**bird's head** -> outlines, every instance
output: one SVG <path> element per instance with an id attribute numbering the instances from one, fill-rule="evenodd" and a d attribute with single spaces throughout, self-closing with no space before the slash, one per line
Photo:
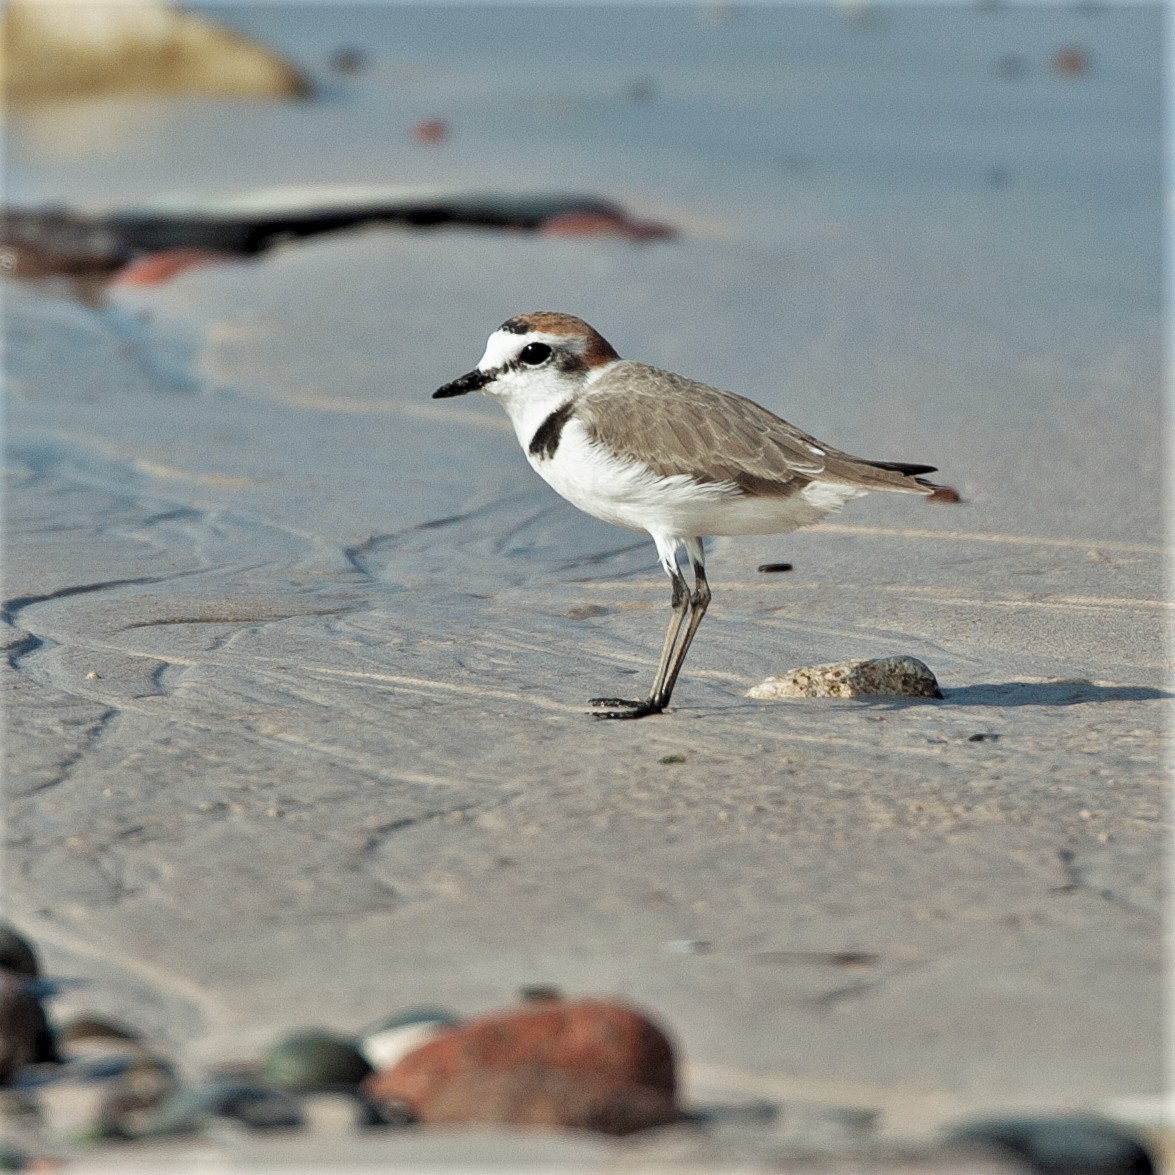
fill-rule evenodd
<path id="1" fill-rule="evenodd" d="M 475 369 L 433 392 L 433 398 L 446 398 L 479 391 L 501 400 L 508 409 L 538 402 L 562 402 L 579 390 L 599 369 L 618 360 L 619 356 L 611 345 L 588 324 L 575 316 L 555 312 L 541 311 L 510 318 L 490 335 L 484 355 Z"/>

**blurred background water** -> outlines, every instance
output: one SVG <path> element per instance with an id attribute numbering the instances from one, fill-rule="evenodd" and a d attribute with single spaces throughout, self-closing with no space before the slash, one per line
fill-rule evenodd
<path id="1" fill-rule="evenodd" d="M 278 183 L 367 182 L 509 187 L 594 186 L 605 194 L 703 214 L 738 203 L 775 206 L 774 232 L 795 222 L 778 214 L 779 203 L 819 212 L 820 225 L 841 216 L 905 217 L 930 200 L 963 215 L 996 205 L 1001 216 L 1033 207 L 1043 224 L 1058 217 L 1086 221 L 1094 234 L 1149 267 L 1156 251 L 1161 209 L 1161 7 L 1088 4 L 1074 5 L 459 5 L 231 4 L 191 6 L 284 52 L 316 78 L 317 97 L 294 103 L 116 97 L 53 103 L 15 112 L 10 129 L 7 184 L 10 201 L 126 201 L 173 189 L 209 190 Z M 414 142 L 412 130 L 423 119 L 444 120 L 447 139 L 431 147 Z"/>

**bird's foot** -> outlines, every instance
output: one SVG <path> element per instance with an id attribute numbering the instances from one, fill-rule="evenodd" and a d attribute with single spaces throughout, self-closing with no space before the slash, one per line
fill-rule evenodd
<path id="1" fill-rule="evenodd" d="M 603 720 L 622 720 L 635 719 L 663 712 L 664 706 L 651 699 L 638 700 L 614 698 L 595 698 L 589 702 L 594 707 L 606 708 L 601 712 L 595 713 L 593 717 Z"/>

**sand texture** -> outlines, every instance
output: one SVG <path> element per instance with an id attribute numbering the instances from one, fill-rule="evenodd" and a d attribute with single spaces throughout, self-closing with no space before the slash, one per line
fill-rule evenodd
<path id="1" fill-rule="evenodd" d="M 1102 1107 L 1160 1089 L 1163 722 L 1168 713 L 1160 378 L 1159 186 L 1151 165 L 1149 66 L 1158 14 L 1135 8 L 1084 18 L 1103 70 L 1002 124 L 1005 94 L 987 74 L 1001 41 L 903 22 L 863 35 L 975 54 L 976 73 L 917 75 L 1001 127 L 991 151 L 1016 177 L 1007 190 L 984 184 L 981 158 L 933 154 L 849 185 L 818 152 L 863 159 L 857 118 L 829 116 L 842 135 L 821 140 L 808 74 L 790 74 L 809 171 L 725 160 L 687 143 L 658 154 L 626 141 L 570 136 L 537 155 L 518 140 L 457 142 L 413 179 L 592 189 L 682 228 L 680 240 L 644 246 L 471 231 L 346 233 L 281 249 L 253 263 L 204 268 L 91 308 L 47 285 L 6 288 L 9 392 L 6 539 L 7 901 L 11 917 L 41 945 L 52 971 L 92 980 L 60 1005 L 118 1013 L 197 1061 L 247 1052 L 298 1024 L 349 1030 L 403 1005 L 438 1002 L 469 1013 L 509 1003 L 524 982 L 631 998 L 664 1020 L 687 1061 L 686 1090 L 874 1107 L 894 1131 L 926 1132 L 958 1114 L 1007 1107 Z M 513 313 L 541 308 L 579 313 L 630 357 L 746 394 L 829 443 L 867 457 L 937 464 L 963 505 L 873 494 L 809 532 L 711 543 L 707 563 L 715 598 L 666 715 L 626 724 L 593 722 L 586 699 L 646 690 L 660 649 L 670 593 L 649 540 L 585 518 L 534 477 L 497 405 L 476 397 L 432 403 L 430 391 L 475 365 L 489 331 Z M 918 657 L 936 673 L 944 699 L 750 701 L 750 685 L 798 666 L 894 655 Z M 27 195 L 75 177 L 79 198 L 118 198 L 117 151 L 70 169 L 18 123 L 12 165 Z M 178 146 L 173 125 L 133 183 L 161 189 Z M 893 63 L 859 81 L 862 106 L 907 84 Z M 301 150 L 330 160 L 340 133 L 305 122 Z M 229 156 L 208 186 L 253 182 L 240 154 Z M 730 102 L 766 103 L 753 70 Z M 1069 35 L 1059 24 L 1031 32 L 1041 52 Z M 688 76 L 698 102 L 715 100 L 704 70 Z M 390 170 L 410 154 L 406 132 L 387 148 Z M 761 576 L 757 564 L 782 558 L 794 571 Z M 467 103 L 490 84 L 471 69 Z M 258 129 L 260 169 L 276 148 Z"/>

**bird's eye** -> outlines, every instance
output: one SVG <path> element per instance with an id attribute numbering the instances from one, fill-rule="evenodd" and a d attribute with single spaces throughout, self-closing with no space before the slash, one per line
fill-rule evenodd
<path id="1" fill-rule="evenodd" d="M 521 352 L 519 358 L 525 365 L 536 366 L 545 362 L 552 355 L 552 348 L 544 343 L 535 342 L 527 345 Z"/>

